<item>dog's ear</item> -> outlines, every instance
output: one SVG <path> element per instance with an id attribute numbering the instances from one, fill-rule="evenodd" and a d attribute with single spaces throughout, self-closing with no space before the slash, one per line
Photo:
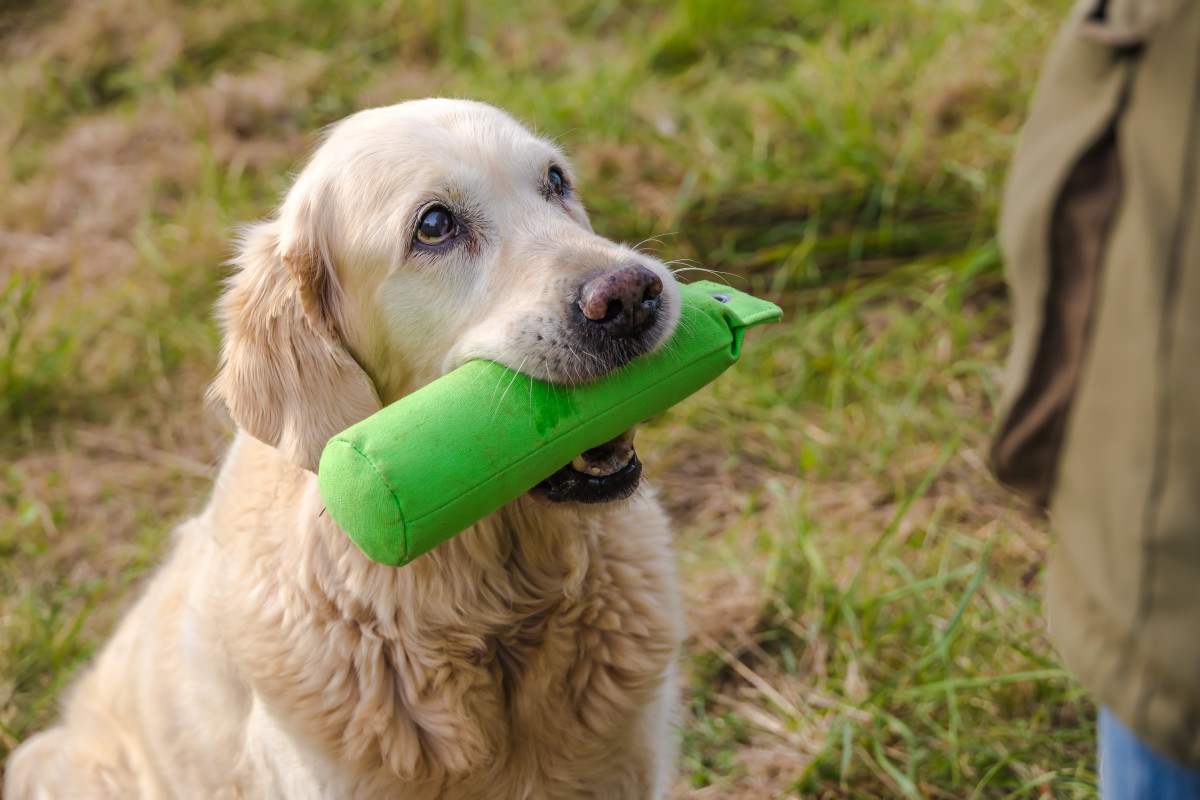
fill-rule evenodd
<path id="1" fill-rule="evenodd" d="M 330 437 L 381 408 L 371 380 L 342 343 L 345 298 L 331 264 L 328 249 L 317 234 L 310 213 L 255 224 L 245 232 L 233 261 L 235 268 L 217 308 L 224 335 L 219 371 L 208 395 L 225 405 L 235 423 L 254 437 L 279 449 L 292 463 L 315 472 L 323 448 Z"/>

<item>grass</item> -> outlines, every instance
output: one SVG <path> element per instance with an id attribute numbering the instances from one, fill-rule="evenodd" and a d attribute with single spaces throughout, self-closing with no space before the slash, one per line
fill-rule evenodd
<path id="1" fill-rule="evenodd" d="M 649 431 L 653 451 L 664 454 L 668 500 L 686 532 L 684 564 L 693 618 L 690 709 L 684 760 L 694 786 L 716 786 L 711 796 L 898 797 L 1038 797 L 1042 786 L 1055 797 L 1094 797 L 1089 706 L 1050 652 L 1038 599 L 1046 534 L 989 482 L 986 470 L 987 414 L 1003 344 L 1004 312 L 996 297 L 995 252 L 984 251 L 915 264 L 854 286 L 806 292 L 792 325 L 759 332 L 732 376 L 683 404 Z"/>
<path id="2" fill-rule="evenodd" d="M 268 213 L 320 127 L 360 107 L 433 94 L 468 96 L 502 105 L 573 153 L 597 231 L 655 249 L 664 259 L 689 259 L 785 306 L 786 323 L 754 332 L 742 362 L 720 381 L 647 425 L 638 446 L 675 519 L 692 631 L 683 658 L 688 678 L 678 798 L 1095 797 L 1091 706 L 1052 655 L 1039 598 L 1047 531 L 992 485 L 984 463 L 1008 318 L 993 238 L 999 187 L 1039 65 L 1066 2 L 1034 5 L 1020 0 L 796 1 L 770 4 L 538 1 L 521 3 L 256 0 L 219 6 L 171 0 L 0 5 L 0 290 L 0 755 L 54 718 L 56 697 L 111 630 L 131 592 L 162 555 L 172 524 L 201 506 L 229 431 L 200 401 L 219 346 L 211 315 L 233 227 Z"/>

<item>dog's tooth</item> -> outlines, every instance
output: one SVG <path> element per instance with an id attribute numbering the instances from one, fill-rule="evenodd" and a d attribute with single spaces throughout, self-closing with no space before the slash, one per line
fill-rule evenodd
<path id="1" fill-rule="evenodd" d="M 602 473 L 602 469 L 598 466 L 592 465 L 589 470 L 590 474 L 594 476 L 600 476 Z"/>
<path id="2" fill-rule="evenodd" d="M 586 473 L 589 471 L 589 462 L 582 453 L 573 459 L 571 463 L 572 468 L 579 472 Z"/>
<path id="3" fill-rule="evenodd" d="M 625 467 L 632 461 L 634 454 L 634 448 L 630 447 L 626 447 L 619 453 L 618 457 L 613 460 L 615 469 L 620 469 Z"/>

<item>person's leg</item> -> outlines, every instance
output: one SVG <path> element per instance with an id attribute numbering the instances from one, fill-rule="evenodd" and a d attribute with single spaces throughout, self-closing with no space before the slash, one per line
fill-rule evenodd
<path id="1" fill-rule="evenodd" d="M 1099 735 L 1100 787 L 1102 800 L 1200 800 L 1200 772 L 1160 755 L 1146 745 L 1107 708 L 1101 708 L 1099 715 Z"/>

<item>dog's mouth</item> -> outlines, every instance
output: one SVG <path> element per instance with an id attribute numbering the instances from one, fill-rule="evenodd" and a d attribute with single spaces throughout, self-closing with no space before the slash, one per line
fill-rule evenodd
<path id="1" fill-rule="evenodd" d="M 633 442 L 635 429 L 631 428 L 617 438 L 583 452 L 536 487 L 549 502 L 605 503 L 630 497 L 637 489 L 643 468 L 635 453 Z"/>

